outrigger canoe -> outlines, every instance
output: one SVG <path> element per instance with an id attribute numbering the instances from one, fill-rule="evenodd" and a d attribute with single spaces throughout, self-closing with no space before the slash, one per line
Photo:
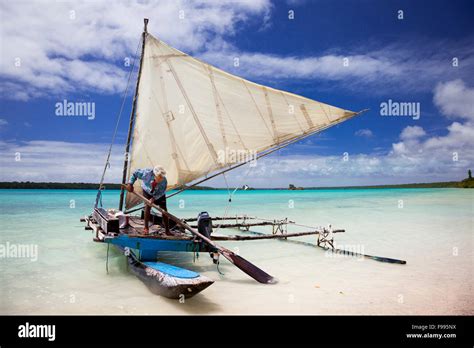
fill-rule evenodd
<path id="1" fill-rule="evenodd" d="M 126 228 L 117 230 L 115 234 L 111 229 L 117 220 L 112 217 L 109 213 L 102 209 L 82 219 L 86 224 L 86 228 L 95 231 L 94 241 L 101 243 L 107 243 L 116 247 L 127 256 L 131 272 L 135 275 L 155 294 L 174 299 L 190 298 L 213 284 L 213 280 L 196 272 L 166 263 L 157 261 L 158 253 L 164 251 L 181 251 L 185 252 L 200 251 L 207 251 L 206 246 L 195 242 L 192 237 L 188 236 L 183 233 L 175 232 L 175 236 L 170 237 L 159 235 L 162 229 L 156 225 L 151 226 L 151 231 L 155 233 L 150 236 L 139 235 L 136 231 L 140 228 L 142 220 L 137 218 Z M 105 232 L 93 215 L 99 220 L 107 219 L 109 231 Z"/>
<path id="2" fill-rule="evenodd" d="M 211 236 L 212 222 L 209 218 L 207 227 L 191 226 L 192 219 L 181 219 L 149 202 L 137 192 L 142 192 L 139 183 L 134 183 L 134 191 L 125 193 L 125 184 L 132 173 L 141 168 L 149 168 L 159 164 L 166 168 L 167 189 L 176 191 L 167 195 L 168 199 L 208 180 L 258 160 L 288 146 L 359 115 L 368 110 L 356 112 L 255 83 L 226 72 L 194 58 L 168 45 L 147 32 L 148 19 L 144 19 L 144 28 L 141 38 L 141 53 L 127 136 L 118 209 L 103 210 L 101 198 L 106 171 L 110 166 L 110 159 L 125 100 L 118 115 L 114 133 L 107 155 L 92 214 L 84 218 L 87 228 L 95 231 L 95 241 L 115 246 L 126 253 L 133 272 L 155 293 L 174 298 L 193 296 L 211 285 L 214 281 L 193 271 L 160 262 L 156 255 L 162 251 L 183 252 L 205 251 L 211 253 L 214 263 L 218 263 L 220 255 L 258 282 L 264 284 L 275 284 L 275 278 L 239 255 L 217 244 L 217 240 L 263 240 L 275 238 L 286 240 L 290 237 L 317 235 L 317 246 L 339 254 L 364 257 L 377 261 L 404 264 L 403 260 L 384 258 L 338 249 L 333 244 L 333 233 L 339 232 L 330 227 L 297 233 L 289 233 L 282 228 L 291 222 L 287 221 L 283 224 L 269 220 L 229 224 L 223 221 L 218 228 L 245 228 L 248 232 L 250 226 L 273 226 L 272 235 L 234 236 Z M 150 235 L 142 235 L 143 220 L 129 215 L 146 203 L 173 222 L 174 236 L 165 236 L 156 221 Z M 134 62 L 129 72 L 129 82 L 134 70 Z M 229 187 L 228 207 L 232 201 Z M 200 212 L 207 209 L 200 206 Z M 128 91 L 128 83 L 124 98 Z"/>

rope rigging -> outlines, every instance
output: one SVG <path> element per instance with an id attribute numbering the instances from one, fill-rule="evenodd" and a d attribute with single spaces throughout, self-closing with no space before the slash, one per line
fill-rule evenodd
<path id="1" fill-rule="evenodd" d="M 106 172 L 109 167 L 110 169 L 110 158 L 113 146 L 117 133 L 125 103 L 129 88 L 131 80 L 131 76 L 132 76 L 135 65 L 136 59 L 139 49 L 141 45 L 141 39 L 137 47 L 129 73 L 127 82 L 125 90 L 122 99 L 122 101 L 118 115 L 112 139 L 109 148 L 107 155 L 106 160 L 103 171 L 98 190 L 94 207 L 98 207 L 100 202 L 100 207 L 102 207 L 102 196 L 103 184 Z"/>

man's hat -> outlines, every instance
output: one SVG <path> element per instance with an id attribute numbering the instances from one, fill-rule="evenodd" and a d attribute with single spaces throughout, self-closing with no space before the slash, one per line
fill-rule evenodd
<path id="1" fill-rule="evenodd" d="M 165 177 L 166 175 L 166 170 L 160 165 L 156 165 L 153 170 L 154 175 L 156 176 L 160 176 Z"/>

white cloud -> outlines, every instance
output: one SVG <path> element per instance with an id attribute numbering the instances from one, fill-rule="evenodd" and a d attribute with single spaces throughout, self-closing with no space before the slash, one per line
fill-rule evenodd
<path id="1" fill-rule="evenodd" d="M 424 140 L 418 137 L 410 137 L 393 144 L 391 150 L 385 154 L 353 154 L 349 152 L 349 161 L 344 161 L 342 156 L 296 155 L 275 155 L 259 160 L 255 168 L 246 167 L 227 174 L 227 180 L 233 187 L 245 184 L 256 187 L 285 187 L 290 183 L 307 186 L 336 186 L 399 183 L 458 180 L 464 178 L 468 169 L 474 166 L 474 126 L 470 124 L 462 124 L 455 122 L 449 126 L 447 135 L 428 138 Z M 98 182 L 102 172 L 108 144 L 91 144 L 49 141 L 30 141 L 19 144 L 7 142 L 0 142 L 0 181 L 47 181 L 70 182 Z M 115 146 L 111 161 L 111 167 L 107 173 L 106 182 L 120 182 L 123 159 L 120 146 Z M 224 187 L 223 178 L 209 182 L 215 186 Z M 15 162 L 15 152 L 21 153 L 21 161 Z"/>
<path id="2" fill-rule="evenodd" d="M 108 148 L 108 144 L 91 144 L 56 141 L 35 140 L 18 144 L 10 142 L 0 142 L 0 165 L 2 169 L 0 173 L 0 181 L 25 181 L 48 182 L 98 182 L 101 177 Z M 120 182 L 123 165 L 122 147 L 116 146 L 111 157 L 111 168 L 107 171 L 106 182 Z M 15 160 L 18 153 L 20 160 Z"/>
<path id="3" fill-rule="evenodd" d="M 425 135 L 426 135 L 426 133 L 422 127 L 418 126 L 406 126 L 408 127 L 404 128 L 399 137 L 403 140 L 407 140 L 419 138 Z"/>
<path id="4" fill-rule="evenodd" d="M 113 6 L 106 0 L 77 2 L 59 1 L 33 1 L 1 1 L 2 21 L 0 33 L 3 40 L 0 63 L 0 90 L 3 97 L 23 100 L 52 94 L 80 92 L 119 93 L 124 89 L 128 70 L 123 63 L 125 58 L 134 54 L 143 24 L 143 17 L 150 17 L 149 31 L 174 46 L 238 75 L 253 79 L 273 80 L 277 79 L 331 82 L 325 88 L 367 89 L 368 85 L 377 93 L 395 89 L 400 93 L 415 90 L 431 91 L 433 85 L 446 77 L 468 76 L 474 72 L 474 50 L 469 40 L 452 43 L 447 42 L 398 44 L 373 49 L 369 47 L 342 47 L 318 56 L 297 56 L 241 51 L 227 42 L 228 38 L 238 33 L 244 23 L 257 23 L 264 30 L 271 26 L 271 15 L 272 5 L 269 0 L 213 1 L 196 2 L 164 0 L 157 3 L 153 1 L 134 2 L 126 1 L 114 1 Z M 449 52 L 457 52 L 462 57 L 459 67 L 454 68 L 448 63 L 451 58 Z M 240 57 L 240 68 L 233 67 L 234 57 Z M 349 64 L 345 67 L 344 58 Z M 333 84 L 339 81 L 343 84 Z"/>
<path id="5" fill-rule="evenodd" d="M 134 53 L 142 30 L 144 17 L 150 18 L 149 31 L 157 35 L 164 40 L 186 51 L 203 51 L 209 46 L 221 45 L 224 35 L 231 35 L 236 32 L 238 24 L 255 17 L 260 21 L 269 21 L 269 10 L 271 6 L 269 0 L 245 0 L 194 2 L 165 0 L 158 3 L 151 1 L 134 2 L 97 0 L 79 2 L 57 1 L 1 1 L 0 8 L 2 15 L 2 23 L 0 27 L 2 46 L 0 61 L 1 90 L 4 97 L 24 100 L 53 93 L 88 92 L 115 93 L 123 91 L 126 80 L 127 68 L 123 66 L 124 59 Z"/>
<path id="6" fill-rule="evenodd" d="M 361 129 L 359 130 L 358 130 L 354 133 L 356 136 L 365 137 L 369 138 L 373 136 L 373 132 L 369 129 Z"/>
<path id="7" fill-rule="evenodd" d="M 0 119 L 0 129 L 8 124 L 8 122 L 6 120 L 2 119 Z"/>
<path id="8" fill-rule="evenodd" d="M 416 91 L 431 92 L 434 85 L 440 81 L 457 76 L 474 74 L 474 49 L 468 44 L 469 40 L 461 40 L 457 42 L 431 42 L 399 43 L 373 49 L 369 47 L 347 48 L 336 48 L 331 52 L 317 56 L 285 56 L 270 54 L 239 51 L 236 47 L 228 45 L 219 50 L 212 50 L 202 53 L 201 58 L 216 65 L 229 72 L 251 79 L 281 80 L 294 81 L 316 81 L 329 82 L 326 86 L 318 85 L 318 89 L 331 88 L 367 91 L 367 86 L 374 93 L 396 92 L 400 94 Z M 449 62 L 451 58 L 448 52 L 457 51 L 463 54 L 462 66 L 454 68 Z M 235 56 L 239 58 L 239 66 L 235 68 L 233 64 Z M 344 82 L 339 84 L 334 82 Z"/>
<path id="9" fill-rule="evenodd" d="M 368 55 L 351 55 L 347 56 L 330 54 L 316 57 L 299 57 L 291 56 L 287 57 L 268 54 L 258 53 L 242 52 L 229 50 L 227 51 L 211 51 L 201 55 L 204 59 L 218 65 L 226 70 L 252 77 L 270 77 L 280 79 L 288 79 L 292 78 L 303 79 L 308 79 L 321 78 L 331 80 L 338 80 L 350 77 L 357 77 L 374 79 L 377 74 L 381 75 L 396 76 L 400 74 L 400 68 L 393 63 L 380 57 L 372 57 Z M 234 57 L 238 57 L 240 61 L 238 69 L 232 65 Z M 344 65 L 345 59 L 350 63 L 346 66 Z"/>
<path id="10" fill-rule="evenodd" d="M 469 120 L 474 121 L 474 88 L 469 88 L 460 78 L 446 83 L 440 83 L 435 87 L 434 101 L 435 105 L 440 109 L 443 114 L 451 118 L 463 118 Z"/>
<path id="11" fill-rule="evenodd" d="M 391 150 L 384 154 L 349 154 L 349 161 L 344 161 L 343 156 L 293 155 L 267 158 L 259 161 L 257 167 L 250 172 L 249 179 L 242 179 L 244 170 L 228 176 L 228 180 L 234 187 L 242 185 L 242 180 L 254 187 L 286 187 L 290 182 L 300 186 L 332 186 L 365 185 L 444 181 L 454 181 L 466 178 L 467 170 L 474 168 L 474 122 L 469 119 L 472 115 L 472 89 L 467 87 L 461 79 L 437 85 L 434 94 L 434 102 L 447 117 L 468 118 L 465 123 L 455 122 L 448 126 L 445 135 L 429 136 L 421 126 L 409 126 L 404 128 L 400 134 L 400 141 L 392 144 Z M 214 185 L 222 187 L 224 184 L 221 179 L 216 179 Z M 356 135 L 365 133 L 362 128 Z"/>
<path id="12" fill-rule="evenodd" d="M 343 154 L 335 156 L 301 155 L 273 156 L 259 160 L 256 168 L 251 168 L 247 175 L 248 168 L 242 169 L 235 173 L 228 174 L 227 180 L 233 188 L 245 184 L 256 187 L 286 187 L 290 183 L 302 186 L 340 186 L 390 184 L 422 182 L 449 181 L 461 180 L 466 177 L 467 170 L 474 167 L 474 124 L 454 122 L 447 129 L 447 135 L 426 137 L 426 132 L 419 126 L 407 127 L 402 131 L 400 136 L 401 142 L 393 143 L 390 151 L 384 154 L 353 154 L 349 152 L 348 161 L 344 161 Z M 224 181 L 219 178 L 213 181 L 214 186 L 225 187 Z"/>

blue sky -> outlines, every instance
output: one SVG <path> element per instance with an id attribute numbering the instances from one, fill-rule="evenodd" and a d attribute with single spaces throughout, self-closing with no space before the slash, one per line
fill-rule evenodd
<path id="1" fill-rule="evenodd" d="M 257 82 L 351 110 L 371 109 L 366 114 L 313 136 L 262 161 L 262 165 L 245 178 L 245 183 L 254 186 L 287 186 L 289 180 L 298 185 L 316 186 L 421 182 L 462 179 L 474 160 L 474 26 L 472 1 L 278 1 L 257 0 L 253 1 L 212 2 L 171 1 L 131 3 L 119 2 L 111 9 L 106 2 L 36 2 L 32 1 L 1 3 L 0 128 L 1 180 L 60 181 L 98 182 L 127 78 L 126 58 L 134 55 L 145 15 L 150 18 L 149 31 L 175 47 L 235 74 Z M 90 101 L 95 103 L 96 115 L 93 121 L 83 117 L 59 117 L 55 115 L 55 104 L 65 99 L 72 101 Z M 380 104 L 389 100 L 420 103 L 421 118 L 380 116 Z M 131 102 L 129 98 L 123 115 L 108 181 L 118 181 L 121 169 L 120 156 L 125 138 Z M 241 185 L 246 168 L 227 177 L 232 185 Z M 239 57 L 241 63 L 238 69 L 232 65 L 234 57 Z M 223 186 L 223 179 L 216 179 L 211 185 Z M 341 68 L 340 61 L 348 59 L 349 67 Z M 344 152 L 349 154 L 349 161 L 341 161 Z M 289 11 L 294 11 L 294 19 L 288 19 Z M 453 58 L 458 58 L 458 66 L 453 66 Z M 18 152 L 22 160 L 14 160 Z M 404 19 L 398 18 L 401 9 Z"/>

